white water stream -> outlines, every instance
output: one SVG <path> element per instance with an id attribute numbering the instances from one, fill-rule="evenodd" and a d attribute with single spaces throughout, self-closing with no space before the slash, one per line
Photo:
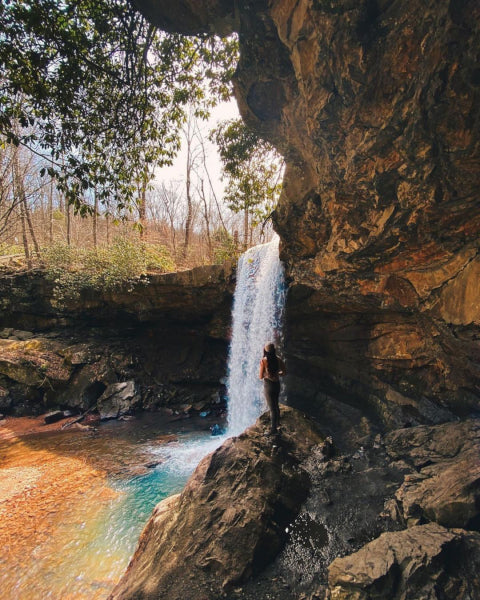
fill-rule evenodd
<path id="1" fill-rule="evenodd" d="M 285 287 L 283 267 L 279 259 L 279 239 L 277 235 L 272 242 L 250 248 L 240 257 L 237 270 L 237 278 L 232 315 L 232 336 L 230 348 L 227 386 L 228 402 L 228 435 L 236 435 L 255 422 L 259 415 L 266 409 L 261 382 L 258 377 L 260 360 L 262 356 L 264 345 L 270 341 L 277 343 L 281 338 L 283 311 L 285 296 Z"/>
<path id="2" fill-rule="evenodd" d="M 271 341 L 277 342 L 281 339 L 282 321 L 286 287 L 285 287 L 283 267 L 279 259 L 279 239 L 277 235 L 270 243 L 253 247 L 246 251 L 239 259 L 237 270 L 237 278 L 232 313 L 232 335 L 229 354 L 227 387 L 228 403 L 228 429 L 223 435 L 198 439 L 184 443 L 179 446 L 160 448 L 156 452 L 166 460 L 160 469 L 171 475 L 188 477 L 203 457 L 214 450 L 224 442 L 226 438 L 239 434 L 254 422 L 267 407 L 263 395 L 262 383 L 258 377 L 260 361 L 265 343 Z"/>
<path id="3" fill-rule="evenodd" d="M 281 338 L 283 311 L 286 291 L 283 267 L 279 259 L 279 239 L 277 235 L 270 243 L 253 247 L 246 251 L 239 259 L 237 270 L 237 279 L 232 312 L 232 336 L 229 353 L 227 386 L 228 404 L 228 429 L 223 435 L 201 439 L 172 448 L 161 448 L 156 452 L 167 459 L 162 469 L 174 475 L 183 474 L 186 478 L 206 454 L 213 451 L 224 442 L 226 438 L 239 434 L 256 420 L 267 409 L 263 394 L 262 382 L 258 378 L 260 361 L 265 343 L 271 341 L 278 342 Z"/>

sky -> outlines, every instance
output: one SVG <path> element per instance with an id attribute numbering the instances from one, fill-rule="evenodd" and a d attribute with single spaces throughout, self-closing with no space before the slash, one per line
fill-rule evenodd
<path id="1" fill-rule="evenodd" d="M 208 135 L 211 130 L 215 128 L 220 121 L 238 118 L 239 114 L 237 103 L 235 99 L 220 104 L 213 109 L 209 120 L 203 123 L 201 129 L 206 143 L 207 159 L 207 165 L 217 197 L 221 198 L 223 190 L 223 184 L 221 180 L 221 163 L 215 145 L 208 141 Z M 185 181 L 186 161 L 186 151 L 184 147 L 182 148 L 171 166 L 164 167 L 157 169 L 155 177 L 155 183 L 174 181 Z"/>

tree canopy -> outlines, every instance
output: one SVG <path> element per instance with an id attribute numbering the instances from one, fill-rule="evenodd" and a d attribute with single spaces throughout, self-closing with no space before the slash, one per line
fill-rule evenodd
<path id="1" fill-rule="evenodd" d="M 41 169 L 55 177 L 60 188 L 81 213 L 90 209 L 83 199 L 93 188 L 100 200 L 114 199 L 120 207 L 128 204 L 140 182 L 148 182 L 155 166 L 170 162 L 179 147 L 179 129 L 185 118 L 185 106 L 193 102 L 199 114 L 206 114 L 211 104 L 230 94 L 230 81 L 237 58 L 237 44 L 235 39 L 222 40 L 210 37 L 188 37 L 160 32 L 151 25 L 125 0 L 4 0 L 0 7 L 0 133 L 6 142 L 26 146 L 38 154 L 49 157 L 49 164 Z"/>
<path id="2" fill-rule="evenodd" d="M 240 119 L 223 122 L 217 129 L 213 131 L 212 136 L 218 147 L 223 166 L 223 172 L 227 182 L 225 199 L 230 209 L 237 213 L 243 211 L 245 219 L 244 229 L 245 235 L 244 242 L 247 246 L 247 233 L 249 229 L 249 218 L 255 225 L 268 218 L 276 205 L 281 189 L 281 175 L 283 171 L 283 161 L 271 144 L 262 139 Z"/>

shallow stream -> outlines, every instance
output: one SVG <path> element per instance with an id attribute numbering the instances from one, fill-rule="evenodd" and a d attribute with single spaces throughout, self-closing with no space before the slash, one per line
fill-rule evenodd
<path id="1" fill-rule="evenodd" d="M 181 490 L 189 476 L 203 456 L 217 447 L 225 438 L 211 437 L 209 427 L 213 424 L 204 419 L 168 423 L 159 416 L 148 414 L 131 421 L 113 421 L 97 425 L 95 431 L 84 429 L 46 432 L 26 435 L 15 430 L 12 419 L 0 423 L 0 580 L 1 600 L 94 600 L 107 598 L 116 583 L 123 573 L 135 549 L 139 536 L 155 505 L 164 498 Z"/>

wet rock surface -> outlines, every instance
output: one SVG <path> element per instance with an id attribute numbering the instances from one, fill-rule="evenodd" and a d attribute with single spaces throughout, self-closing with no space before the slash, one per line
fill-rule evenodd
<path id="1" fill-rule="evenodd" d="M 436 598 L 441 597 L 447 600 L 455 600 L 461 598 L 478 598 L 480 563 L 480 534 L 456 529 L 450 530 L 433 523 L 416 526 L 400 532 L 385 533 L 353 555 L 335 560 L 329 568 L 329 583 L 331 591 L 330 600 L 366 600 L 370 598 L 388 598 L 394 600 L 405 598 Z"/>
<path id="2" fill-rule="evenodd" d="M 322 443 L 322 438 L 313 423 L 292 409 L 283 409 L 281 436 L 274 440 L 264 435 L 268 422 L 266 415 L 242 435 L 228 440 L 216 451 L 202 460 L 182 493 L 159 504 L 141 536 L 138 548 L 124 577 L 111 595 L 111 599 L 136 599 L 170 598 L 174 599 L 215 598 L 233 593 L 234 588 L 260 571 L 276 556 L 286 540 L 285 529 L 295 517 L 308 493 L 310 480 L 302 465 L 312 448 Z"/>
<path id="3" fill-rule="evenodd" d="M 324 434 L 304 451 L 306 439 L 313 440 L 310 426 L 288 409 L 282 416 L 283 431 L 279 454 L 272 452 L 271 441 L 265 442 L 258 424 L 205 460 L 181 496 L 159 506 L 143 534 L 133 562 L 112 598 L 237 598 L 241 600 L 294 599 L 415 598 L 432 597 L 436 581 L 440 582 L 446 598 L 477 599 L 478 534 L 478 469 L 480 452 L 479 421 L 451 423 L 428 427 L 414 427 L 393 432 L 350 454 L 325 452 Z M 281 521 L 276 518 L 278 538 L 267 533 L 268 547 L 256 556 L 251 535 L 263 537 L 268 531 L 265 519 L 259 516 L 258 492 L 260 488 L 263 508 L 271 518 L 274 514 L 266 507 L 292 501 L 290 486 L 297 487 L 296 509 L 287 511 Z M 300 451 L 302 457 L 299 463 L 308 486 L 301 491 L 297 479 L 290 479 L 290 459 Z M 270 478 L 287 476 L 282 486 L 270 487 L 274 480 Z M 413 503 L 406 502 L 405 488 L 409 490 Z M 192 579 L 183 577 L 187 563 Z M 212 480 L 207 476 L 210 469 L 216 474 Z M 411 506 L 416 506 L 415 519 L 411 513 Z M 225 492 L 230 500 L 227 508 Z"/>
<path id="4" fill-rule="evenodd" d="M 186 416 L 200 412 L 196 407 L 218 410 L 224 407 L 224 390 L 221 382 L 226 372 L 227 344 L 233 281 L 233 273 L 229 265 L 223 267 L 199 268 L 186 272 L 155 276 L 130 290 L 94 294 L 86 290 L 77 298 L 58 306 L 50 283 L 38 272 L 0 277 L 0 294 L 3 309 L 0 316 L 0 410 L 7 414 L 20 415 L 39 414 L 48 410 L 69 408 L 81 412 L 91 409 L 109 386 L 135 380 L 136 394 L 131 407 L 168 410 L 172 416 Z"/>
<path id="5" fill-rule="evenodd" d="M 274 598 L 280 600 L 300 599 L 305 600 L 389 598 L 434 598 L 435 581 L 440 581 L 448 598 L 468 599 L 480 597 L 477 585 L 477 565 L 478 523 L 470 517 L 470 509 L 478 516 L 478 470 L 480 451 L 478 436 L 478 420 L 467 423 L 452 423 L 430 427 L 414 427 L 395 432 L 349 454 L 338 454 L 327 459 L 318 447 L 313 448 L 308 459 L 302 465 L 311 477 L 310 492 L 297 517 L 288 527 L 288 539 L 282 552 L 262 573 L 241 587 L 235 597 L 245 600 Z M 407 486 L 412 490 L 422 480 L 424 486 L 416 490 L 420 499 L 434 499 L 437 492 L 450 510 L 417 514 L 413 520 L 407 512 L 410 505 L 402 504 L 402 490 Z M 445 527 L 436 522 L 436 516 L 455 514 L 455 525 Z M 444 477 L 450 477 L 451 495 L 445 491 L 448 486 L 437 489 L 437 481 Z M 459 476 L 465 485 L 454 487 Z"/>
<path id="6" fill-rule="evenodd" d="M 405 522 L 410 524 L 434 521 L 446 527 L 455 527 L 480 530 L 480 423 L 477 419 L 458 423 L 450 423 L 433 427 L 421 427 L 393 432 L 386 436 L 385 442 L 387 451 L 391 458 L 404 461 L 411 468 L 395 496 L 402 511 Z"/>

